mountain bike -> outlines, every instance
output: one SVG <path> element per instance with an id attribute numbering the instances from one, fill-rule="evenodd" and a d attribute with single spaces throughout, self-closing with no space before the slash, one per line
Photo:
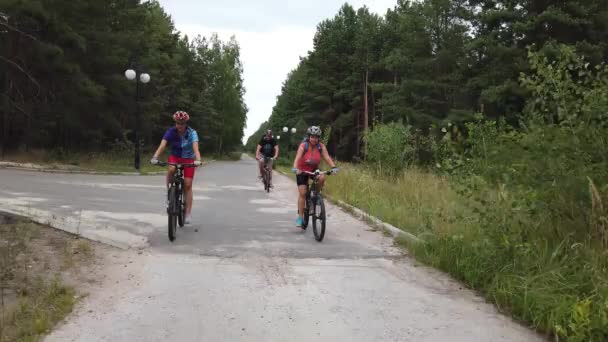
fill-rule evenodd
<path id="1" fill-rule="evenodd" d="M 275 159 L 271 157 L 263 157 L 263 169 L 262 178 L 264 185 L 264 190 L 269 194 L 270 190 L 272 183 L 272 163 Z"/>
<path id="2" fill-rule="evenodd" d="M 170 241 L 173 242 L 176 237 L 176 230 L 177 225 L 183 228 L 185 221 L 185 209 L 186 205 L 184 197 L 184 169 L 187 167 L 196 167 L 199 165 L 188 163 L 185 164 L 161 162 L 160 161 L 154 165 L 163 166 L 174 166 L 176 169 L 175 173 L 167 191 L 167 203 L 168 225 L 168 236 Z"/>
<path id="3" fill-rule="evenodd" d="M 317 170 L 313 172 L 301 171 L 304 174 L 311 175 L 313 180 L 312 183 L 307 185 L 307 189 L 305 205 L 303 215 L 303 220 L 302 229 L 306 229 L 310 219 L 312 216 L 312 227 L 315 238 L 319 243 L 323 240 L 326 228 L 326 213 L 322 191 L 319 190 L 318 180 L 318 176 L 323 175 L 331 175 L 335 172 L 329 171 L 325 171 Z"/>

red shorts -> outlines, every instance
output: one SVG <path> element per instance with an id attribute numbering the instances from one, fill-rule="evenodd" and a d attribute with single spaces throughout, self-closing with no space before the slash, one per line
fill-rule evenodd
<path id="1" fill-rule="evenodd" d="M 168 159 L 169 164 L 170 163 L 189 164 L 194 163 L 194 159 L 175 157 L 177 156 L 170 155 Z M 184 178 L 192 178 L 194 177 L 195 169 L 194 167 L 187 167 L 185 168 L 184 169 Z"/>

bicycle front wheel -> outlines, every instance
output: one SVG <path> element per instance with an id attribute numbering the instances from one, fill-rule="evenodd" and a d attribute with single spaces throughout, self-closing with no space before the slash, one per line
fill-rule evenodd
<path id="1" fill-rule="evenodd" d="M 168 222 L 168 236 L 170 241 L 173 242 L 176 237 L 176 232 L 177 220 L 179 213 L 177 193 L 175 186 L 171 186 L 169 190 L 169 199 Z"/>
<path id="2" fill-rule="evenodd" d="M 264 188 L 264 190 L 267 192 L 269 192 L 270 189 L 269 184 L 270 186 L 269 182 L 268 171 L 266 167 L 264 170 L 263 176 Z"/>
<path id="3" fill-rule="evenodd" d="M 326 226 L 326 216 L 324 203 L 323 199 L 319 193 L 317 196 L 315 203 L 313 203 L 314 207 L 312 218 L 313 219 L 312 224 L 315 238 L 319 243 L 323 240 L 325 232 Z"/>
<path id="4" fill-rule="evenodd" d="M 179 210 L 177 218 L 179 226 L 183 227 L 185 223 L 185 202 L 183 188 L 179 193 L 177 207 Z"/>

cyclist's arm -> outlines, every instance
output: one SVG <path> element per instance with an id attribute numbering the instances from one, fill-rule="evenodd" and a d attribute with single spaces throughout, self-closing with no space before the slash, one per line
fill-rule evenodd
<path id="1" fill-rule="evenodd" d="M 256 150 L 256 159 L 260 159 L 260 154 L 261 146 L 262 145 L 258 144 Z"/>
<path id="2" fill-rule="evenodd" d="M 335 164 L 329 155 L 325 146 L 323 146 L 322 151 L 322 155 L 325 161 L 329 164 L 331 168 L 335 168 L 336 166 Z"/>
<path id="3" fill-rule="evenodd" d="M 304 148 L 301 144 L 297 151 L 296 156 L 294 160 L 293 167 L 295 169 L 297 169 L 299 162 L 303 154 Z"/>
<path id="4" fill-rule="evenodd" d="M 197 161 L 201 161 L 201 156 L 199 148 L 199 144 L 198 141 L 194 141 L 196 142 L 193 142 L 193 150 L 195 154 L 196 158 Z"/>
<path id="5" fill-rule="evenodd" d="M 275 150 L 274 157 L 275 161 L 278 157 L 279 153 L 279 145 L 275 145 L 274 150 Z"/>
<path id="6" fill-rule="evenodd" d="M 158 158 L 163 152 L 166 147 L 167 143 L 167 140 L 163 139 L 162 140 L 158 148 L 154 154 L 154 159 L 158 159 Z"/>

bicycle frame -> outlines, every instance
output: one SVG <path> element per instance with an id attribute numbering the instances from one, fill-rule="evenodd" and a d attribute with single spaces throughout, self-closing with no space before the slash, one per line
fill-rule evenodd
<path id="1" fill-rule="evenodd" d="M 199 165 L 187 163 L 187 164 L 171 163 L 159 162 L 155 165 L 162 166 L 171 166 L 175 168 L 174 174 L 169 187 L 167 190 L 167 203 L 168 225 L 169 240 L 173 242 L 176 236 L 176 225 L 183 227 L 185 220 L 185 213 L 184 186 L 185 182 L 184 177 L 184 169 L 187 167 L 196 167 Z"/>
<path id="2" fill-rule="evenodd" d="M 302 171 L 302 173 L 313 177 L 312 184 L 307 184 L 306 201 L 304 212 L 304 221 L 301 228 L 305 229 L 308 225 L 309 217 L 312 217 L 312 225 L 315 238 L 318 242 L 322 241 L 325 233 L 326 217 L 325 208 L 322 194 L 319 187 L 319 175 L 331 175 L 333 171 L 321 171 L 317 169 L 315 172 Z M 316 221 L 320 219 L 320 223 Z"/>
<path id="3" fill-rule="evenodd" d="M 275 160 L 274 159 L 274 158 L 264 156 L 262 159 L 263 161 L 263 165 L 264 169 L 268 169 L 269 167 L 269 163 Z M 270 171 L 272 171 L 272 168 L 270 168 Z"/>
<path id="4" fill-rule="evenodd" d="M 171 166 L 175 167 L 175 171 L 172 182 L 173 186 L 176 186 L 178 193 L 179 197 L 183 191 L 184 183 L 184 169 L 187 167 L 197 167 L 196 164 L 189 163 L 185 164 L 175 163 L 170 163 L 160 162 L 156 165 L 163 166 Z M 172 213 L 175 214 L 177 213 Z"/>
<path id="5" fill-rule="evenodd" d="M 316 170 L 315 172 L 303 171 L 301 173 L 306 174 L 312 176 L 312 184 L 307 184 L 307 193 L 309 193 L 313 192 L 317 193 L 318 183 L 320 174 L 321 175 L 328 175 L 328 176 L 332 174 L 332 171 L 324 171 Z"/>

